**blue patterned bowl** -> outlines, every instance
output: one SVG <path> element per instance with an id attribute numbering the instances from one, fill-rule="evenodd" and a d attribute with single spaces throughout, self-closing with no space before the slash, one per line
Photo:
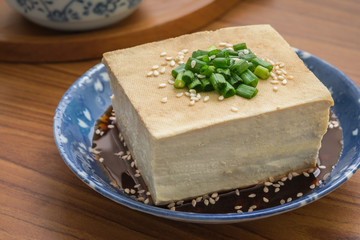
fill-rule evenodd
<path id="1" fill-rule="evenodd" d="M 10 6 L 29 20 L 39 25 L 58 30 L 75 31 L 80 31 L 96 29 L 112 24 L 128 16 L 138 7 L 142 0 L 6 0 Z"/>
<path id="2" fill-rule="evenodd" d="M 227 223 L 258 219 L 286 212 L 308 204 L 326 195 L 338 187 L 348 179 L 356 172 L 360 165 L 359 149 L 360 145 L 360 90 L 354 83 L 341 72 L 329 64 L 308 53 L 295 49 L 299 56 L 314 73 L 328 88 L 331 92 L 335 102 L 334 109 L 342 125 L 344 145 L 342 154 L 337 164 L 328 178 L 320 185 L 307 194 L 291 202 L 274 207 L 251 212 L 222 214 L 207 214 L 178 212 L 147 205 L 132 199 L 111 185 L 108 179 L 97 164 L 91 152 L 91 146 L 95 121 L 101 116 L 111 103 L 110 98 L 112 94 L 109 84 L 109 78 L 104 65 L 100 63 L 87 72 L 75 82 L 65 94 L 59 104 L 54 117 L 54 133 L 57 146 L 65 162 L 74 173 L 84 182 L 96 191 L 114 201 L 133 209 L 157 216 L 175 220 L 205 223 Z"/>

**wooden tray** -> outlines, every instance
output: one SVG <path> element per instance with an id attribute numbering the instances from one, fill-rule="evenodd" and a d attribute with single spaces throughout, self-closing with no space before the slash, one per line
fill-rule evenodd
<path id="1" fill-rule="evenodd" d="M 4 1 L 0 1 L 0 61 L 25 62 L 55 62 L 81 60 L 101 57 L 104 52 L 116 49 L 123 48 L 176 36 L 193 31 L 215 19 L 221 15 L 238 2 L 237 0 L 178 0 L 170 0 L 166 1 L 160 0 L 144 0 L 138 9 L 128 18 L 109 27 L 94 31 L 73 33 L 68 33 L 47 29 L 34 24 L 28 21 L 9 7 Z"/>

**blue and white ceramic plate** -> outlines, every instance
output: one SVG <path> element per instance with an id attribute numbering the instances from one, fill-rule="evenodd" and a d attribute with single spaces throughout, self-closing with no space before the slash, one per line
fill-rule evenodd
<path id="1" fill-rule="evenodd" d="M 326 62 L 308 53 L 295 49 L 299 56 L 309 68 L 328 88 L 331 92 L 335 102 L 334 109 L 340 121 L 343 131 L 344 148 L 338 163 L 328 178 L 323 183 L 308 194 L 294 201 L 274 207 L 245 213 L 209 214 L 178 212 L 144 204 L 128 197 L 119 190 L 110 185 L 109 181 L 96 162 L 91 151 L 92 139 L 94 132 L 94 125 L 97 120 L 111 104 L 110 97 L 112 93 L 109 85 L 109 77 L 103 64 L 99 63 L 77 80 L 64 95 L 59 104 L 54 117 L 54 133 L 57 146 L 65 162 L 80 179 L 96 191 L 114 201 L 133 209 L 157 216 L 175 220 L 205 223 L 227 223 L 258 219 L 286 212 L 300 207 L 310 203 L 329 193 L 338 187 L 353 175 L 360 166 L 359 148 L 360 144 L 360 90 L 352 81 L 341 72 Z"/>

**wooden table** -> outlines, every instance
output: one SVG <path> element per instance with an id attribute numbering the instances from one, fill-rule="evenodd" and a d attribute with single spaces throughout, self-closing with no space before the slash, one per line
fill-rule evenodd
<path id="1" fill-rule="evenodd" d="M 54 111 L 63 94 L 76 79 L 101 59 L 87 61 L 46 64 L 0 63 L 0 151 L 0 239 L 229 239 L 233 238 L 250 239 L 360 239 L 360 172 L 356 173 L 352 178 L 332 193 L 313 203 L 294 211 L 256 221 L 223 225 L 208 225 L 177 222 L 163 219 L 134 211 L 115 203 L 92 190 L 77 178 L 64 163 L 60 156 L 53 140 L 52 127 Z M 219 19 L 201 29 L 215 29 L 229 26 L 268 23 L 277 29 L 291 45 L 312 53 L 329 62 L 341 70 L 360 86 L 359 60 L 360 56 L 360 2 L 355 0 L 323 0 L 301 1 L 271 0 L 267 1 L 255 0 L 249 1 L 241 0 L 234 8 Z"/>

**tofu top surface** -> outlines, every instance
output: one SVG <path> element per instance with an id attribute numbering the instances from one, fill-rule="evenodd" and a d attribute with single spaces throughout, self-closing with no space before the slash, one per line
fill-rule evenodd
<path id="1" fill-rule="evenodd" d="M 194 130 L 200 129 L 238 119 L 246 119 L 257 115 L 293 107 L 300 105 L 322 101 L 331 106 L 333 102 L 330 92 L 326 88 L 303 63 L 285 40 L 268 24 L 225 28 L 214 31 L 199 32 L 165 40 L 141 45 L 135 47 L 104 53 L 103 62 L 115 77 L 152 136 L 156 139 L 160 139 L 174 136 Z M 269 82 L 273 79 L 259 80 L 258 87 L 259 92 L 254 98 L 249 100 L 236 95 L 219 102 L 219 92 L 201 92 L 202 99 L 193 106 L 189 106 L 189 98 L 184 95 L 180 98 L 176 97 L 177 93 L 187 91 L 187 88 L 181 89 L 175 89 L 172 85 L 168 84 L 168 80 L 173 78 L 171 74 L 172 67 L 168 63 L 165 73 L 155 77 L 145 77 L 154 65 L 160 65 L 166 61 L 165 57 L 161 57 L 160 53 L 167 52 L 167 56 L 175 57 L 183 49 L 190 49 L 185 55 L 184 62 L 188 59 L 193 51 L 200 49 L 205 50 L 212 45 L 219 47 L 220 41 L 234 44 L 245 42 L 248 48 L 259 57 L 267 57 L 275 62 L 284 62 L 288 75 L 294 75 L 294 80 L 288 80 L 287 85 L 278 84 L 278 92 L 273 91 L 274 85 Z M 203 102 L 203 97 L 209 95 L 211 99 L 207 102 Z M 159 88 L 159 83 L 167 83 L 166 88 Z M 238 108 L 237 112 L 230 111 L 232 106 Z M 160 102 L 163 97 L 168 99 L 167 103 Z"/>

